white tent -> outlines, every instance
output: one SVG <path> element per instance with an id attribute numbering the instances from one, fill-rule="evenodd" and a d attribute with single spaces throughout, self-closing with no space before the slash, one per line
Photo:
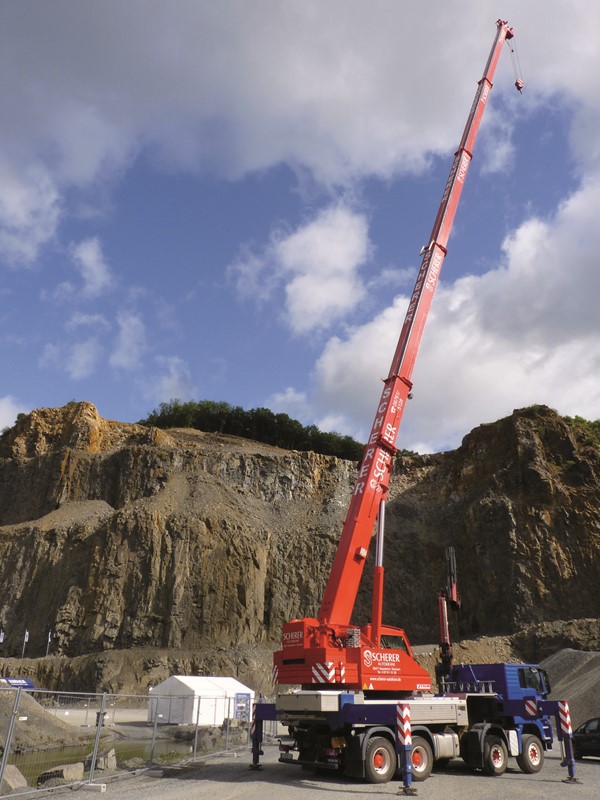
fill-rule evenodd
<path id="1" fill-rule="evenodd" d="M 149 690 L 150 694 L 148 720 L 160 724 L 189 724 L 209 726 L 220 726 L 227 719 L 249 720 L 254 699 L 254 692 L 233 677 L 189 676 L 174 675 Z"/>

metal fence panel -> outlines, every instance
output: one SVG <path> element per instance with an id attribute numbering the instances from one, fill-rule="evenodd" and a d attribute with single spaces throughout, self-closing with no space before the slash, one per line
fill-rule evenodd
<path id="1" fill-rule="evenodd" d="M 245 695 L 227 698 L 196 697 L 190 707 L 190 697 L 173 697 L 49 692 L 43 690 L 3 687 L 0 691 L 0 746 L 2 753 L 0 764 L 1 794 L 15 796 L 35 793 L 59 785 L 99 782 L 154 764 L 183 763 L 234 750 L 245 749 L 249 746 L 250 727 L 249 722 L 250 705 Z"/>
<path id="2" fill-rule="evenodd" d="M 89 778 L 92 762 L 95 728 L 81 729 L 60 718 L 80 705 L 80 696 L 69 697 L 69 705 L 55 695 L 50 699 L 45 694 L 29 690 L 17 690 L 11 715 L 12 724 L 7 732 L 3 756 L 3 794 L 9 790 L 13 794 L 39 788 L 48 788 L 57 784 L 74 783 Z"/>

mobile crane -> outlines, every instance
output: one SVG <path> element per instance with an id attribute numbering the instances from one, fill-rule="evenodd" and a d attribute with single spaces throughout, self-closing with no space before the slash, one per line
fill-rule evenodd
<path id="1" fill-rule="evenodd" d="M 342 770 L 347 774 L 376 782 L 389 781 L 398 767 L 397 702 L 408 702 L 416 733 L 412 741 L 412 768 L 416 781 L 428 777 L 434 762 L 461 755 L 469 765 L 492 774 L 503 774 L 509 754 L 519 757 L 522 770 L 532 772 L 541 767 L 544 750 L 553 745 L 548 713 L 556 713 L 560 740 L 566 739 L 569 774 L 574 778 L 574 766 L 568 733 L 563 736 L 558 705 L 546 700 L 550 689 L 545 675 L 536 665 L 505 665 L 453 666 L 446 620 L 446 643 L 442 637 L 442 663 L 438 677 L 441 693 L 433 696 L 430 674 L 416 662 L 404 629 L 382 624 L 384 511 L 399 427 L 412 387 L 411 378 L 424 327 L 447 249 L 447 244 L 502 47 L 515 34 L 505 20 L 497 20 L 495 37 L 454 159 L 428 243 L 422 249 L 422 261 L 389 372 L 380 397 L 318 616 L 291 620 L 283 625 L 281 649 L 274 654 L 273 683 L 299 685 L 302 689 L 277 695 L 276 702 L 255 705 L 252 732 L 253 767 L 259 767 L 263 720 L 276 720 L 288 726 L 295 744 L 281 746 L 280 761 L 292 761 L 307 767 Z M 371 621 L 361 626 L 352 625 L 351 617 L 376 520 L 377 534 Z M 521 92 L 525 83 L 517 76 L 515 87 Z"/>
<path id="2" fill-rule="evenodd" d="M 378 546 L 374 578 L 371 622 L 358 628 L 351 624 L 351 617 L 377 515 L 383 521 L 383 507 L 388 491 L 399 426 L 412 388 L 411 377 L 426 321 L 447 249 L 448 240 L 471 160 L 476 138 L 492 85 L 492 80 L 504 43 L 513 37 L 513 31 L 504 20 L 497 20 L 495 38 L 466 123 L 446 184 L 428 243 L 422 249 L 423 257 L 398 341 L 359 468 L 354 490 L 324 594 L 318 617 L 293 620 L 283 625 L 282 648 L 274 656 L 274 671 L 277 684 L 331 684 L 359 690 L 392 690 L 398 692 L 430 691 L 431 687 L 430 675 L 417 664 L 404 630 L 382 624 L 383 567 Z M 523 82 L 518 78 L 517 89 L 523 89 Z"/>

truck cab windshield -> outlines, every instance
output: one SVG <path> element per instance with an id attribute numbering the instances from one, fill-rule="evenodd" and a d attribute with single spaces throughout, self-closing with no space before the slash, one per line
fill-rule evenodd
<path id="1" fill-rule="evenodd" d="M 532 667 L 528 667 L 519 670 L 519 680 L 521 688 L 529 688 L 535 690 L 537 694 L 543 695 L 547 692 L 547 688 L 544 683 L 541 672 L 539 669 Z"/>

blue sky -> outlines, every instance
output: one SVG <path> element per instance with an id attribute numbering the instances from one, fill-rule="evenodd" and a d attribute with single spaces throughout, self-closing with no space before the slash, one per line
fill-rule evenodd
<path id="1" fill-rule="evenodd" d="M 398 446 L 430 451 L 455 447 L 470 429 L 532 403 L 545 403 L 565 414 L 600 418 L 598 271 L 600 188 L 600 5 L 590 0 L 481 1 L 291 0 L 77 2 L 23 0 L 2 5 L 0 29 L 0 81 L 4 119 L 0 131 L 0 426 L 13 424 L 17 412 L 79 400 L 92 401 L 104 417 L 134 422 L 169 398 L 222 400 L 248 408 L 264 405 L 310 423 L 363 438 L 369 430 L 425 242 L 500 16 L 514 26 L 526 90 L 517 94 L 508 48 L 502 55 L 415 371 L 413 399 L 404 417 Z"/>

